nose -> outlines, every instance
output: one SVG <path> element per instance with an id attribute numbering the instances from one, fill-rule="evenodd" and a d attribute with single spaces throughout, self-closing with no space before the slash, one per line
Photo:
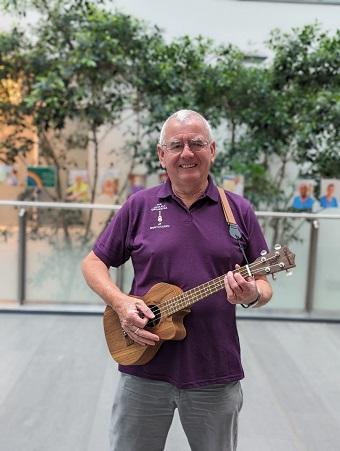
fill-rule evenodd
<path id="1" fill-rule="evenodd" d="M 181 155 L 183 157 L 187 156 L 191 156 L 195 153 L 190 149 L 188 142 L 185 142 L 184 145 Z"/>

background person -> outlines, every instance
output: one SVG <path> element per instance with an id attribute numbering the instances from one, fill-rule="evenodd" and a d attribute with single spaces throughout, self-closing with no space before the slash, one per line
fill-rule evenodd
<path id="1" fill-rule="evenodd" d="M 293 209 L 302 210 L 312 210 L 314 202 L 314 198 L 310 195 L 310 187 L 305 183 L 301 183 L 299 186 L 299 195 L 295 196 L 293 200 L 292 207 Z"/>
<path id="2" fill-rule="evenodd" d="M 334 195 L 335 187 L 334 183 L 330 183 L 329 185 L 328 183 L 326 190 L 326 194 L 320 197 L 320 206 L 323 208 L 336 208 L 338 207 L 338 203 L 336 198 Z"/>
<path id="3" fill-rule="evenodd" d="M 103 175 L 101 182 L 101 191 L 99 195 L 95 199 L 96 204 L 104 204 L 113 205 L 118 203 L 118 194 L 119 182 L 118 178 L 114 177 L 112 173 L 109 170 L 108 173 Z M 103 229 L 112 214 L 112 210 L 93 209 L 91 228 L 94 234 L 99 234 Z"/>
<path id="4" fill-rule="evenodd" d="M 164 448 L 167 435 L 176 407 L 191 448 L 196 451 L 236 450 L 238 415 L 243 402 L 240 381 L 244 376 L 240 356 L 240 348 L 235 317 L 235 304 L 265 305 L 269 300 L 273 291 L 265 276 L 244 279 L 240 274 L 231 272 L 237 264 L 245 264 L 242 253 L 234 238 L 228 234 L 217 188 L 209 175 L 209 169 L 215 158 L 216 148 L 208 122 L 197 112 L 182 110 L 169 117 L 163 126 L 157 150 L 162 168 L 167 171 L 168 179 L 165 183 L 139 192 L 128 199 L 96 242 L 93 249 L 83 262 L 82 268 L 87 283 L 119 316 L 122 327 L 132 340 L 143 345 L 153 346 L 160 337 L 144 328 L 148 320 L 155 316 L 141 299 L 137 299 L 131 295 L 142 296 L 157 282 L 167 282 L 178 286 L 185 291 L 226 273 L 225 288 L 192 306 L 184 320 L 187 336 L 181 341 L 165 341 L 151 361 L 143 365 L 119 366 L 121 377 L 114 402 L 110 438 L 112 451 L 158 451 Z M 255 260 L 267 245 L 249 201 L 233 193 L 228 193 L 228 198 L 242 235 L 241 241 L 249 261 Z M 131 257 L 134 268 L 134 278 L 130 295 L 121 292 L 109 276 L 108 267 L 119 266 Z"/>
<path id="5" fill-rule="evenodd" d="M 77 175 L 74 182 L 71 186 L 67 188 L 66 193 L 66 199 L 67 201 L 76 202 L 88 202 L 89 200 L 89 186 L 88 184 L 81 175 Z"/>
<path id="6" fill-rule="evenodd" d="M 145 175 L 135 174 L 130 174 L 128 178 L 129 178 L 129 188 L 128 197 L 144 189 L 145 189 Z"/>

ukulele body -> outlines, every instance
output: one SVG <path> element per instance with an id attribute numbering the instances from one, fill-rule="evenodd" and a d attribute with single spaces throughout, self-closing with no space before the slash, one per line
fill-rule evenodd
<path id="1" fill-rule="evenodd" d="M 159 349 L 164 340 L 181 340 L 185 338 L 186 332 L 183 322 L 184 316 L 191 312 L 188 307 L 169 316 L 162 312 L 162 306 L 164 311 L 164 302 L 181 294 L 182 290 L 177 286 L 165 283 L 157 283 L 142 298 L 145 303 L 151 308 L 155 315 L 155 319 L 148 322 L 148 324 L 145 328 L 160 337 L 160 341 L 153 346 L 149 345 L 143 346 L 133 341 L 123 330 L 117 313 L 109 306 L 106 307 L 103 320 L 106 341 L 111 355 L 114 360 L 120 364 L 125 365 L 141 365 L 146 363 L 152 359 Z"/>

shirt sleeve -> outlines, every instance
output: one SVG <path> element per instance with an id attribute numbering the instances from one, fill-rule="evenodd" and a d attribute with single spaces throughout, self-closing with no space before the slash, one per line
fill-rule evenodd
<path id="1" fill-rule="evenodd" d="M 92 249 L 96 256 L 104 262 L 107 267 L 113 266 L 114 267 L 119 267 L 129 259 L 131 251 L 129 244 L 130 219 L 129 208 L 129 204 L 127 201 L 116 214 L 103 232 L 96 241 Z"/>

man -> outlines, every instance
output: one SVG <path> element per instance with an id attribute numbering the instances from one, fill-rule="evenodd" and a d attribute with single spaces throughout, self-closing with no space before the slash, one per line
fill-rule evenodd
<path id="1" fill-rule="evenodd" d="M 72 202 L 88 202 L 89 200 L 89 186 L 88 184 L 81 175 L 77 175 L 74 182 L 66 191 L 66 200 Z"/>
<path id="2" fill-rule="evenodd" d="M 272 294 L 271 287 L 264 276 L 244 279 L 240 274 L 231 272 L 237 264 L 245 264 L 239 245 L 228 233 L 217 189 L 209 175 L 209 169 L 215 158 L 216 148 L 208 122 L 197 112 L 182 110 L 169 117 L 163 126 L 157 150 L 161 166 L 169 174 L 166 183 L 137 193 L 126 202 L 96 243 L 92 251 L 83 261 L 83 272 L 88 284 L 117 312 L 123 328 L 132 340 L 143 345 L 153 346 L 160 338 L 144 327 L 153 314 L 143 301 L 122 293 L 112 282 L 108 273 L 108 266 L 119 266 L 131 257 L 135 273 L 131 294 L 142 296 L 156 283 L 165 282 L 177 285 L 184 291 L 226 273 L 224 289 L 193 305 L 184 320 L 187 336 L 181 341 L 165 341 L 153 359 L 144 366 L 120 366 L 121 377 L 113 408 L 111 436 L 111 451 L 159 451 L 163 449 L 175 408 L 178 408 L 180 419 L 192 450 L 199 451 L 235 450 L 237 442 L 237 422 L 242 403 L 242 393 L 239 380 L 244 377 L 240 359 L 240 352 L 235 317 L 235 304 L 255 304 L 261 306 L 268 302 Z M 242 235 L 241 241 L 249 261 L 255 260 L 266 245 L 258 223 L 249 202 L 236 194 L 228 193 L 228 199 Z"/>
<path id="3" fill-rule="evenodd" d="M 338 203 L 336 198 L 334 195 L 335 189 L 335 187 L 334 183 L 329 183 L 327 186 L 325 195 L 321 196 L 320 201 L 320 206 L 323 208 L 336 208 L 338 207 Z"/>
<path id="4" fill-rule="evenodd" d="M 305 183 L 301 183 L 299 187 L 299 195 L 295 196 L 293 200 L 292 207 L 293 209 L 311 211 L 313 207 L 314 201 L 314 199 L 310 196 L 309 192 L 310 190 L 307 184 Z"/>

